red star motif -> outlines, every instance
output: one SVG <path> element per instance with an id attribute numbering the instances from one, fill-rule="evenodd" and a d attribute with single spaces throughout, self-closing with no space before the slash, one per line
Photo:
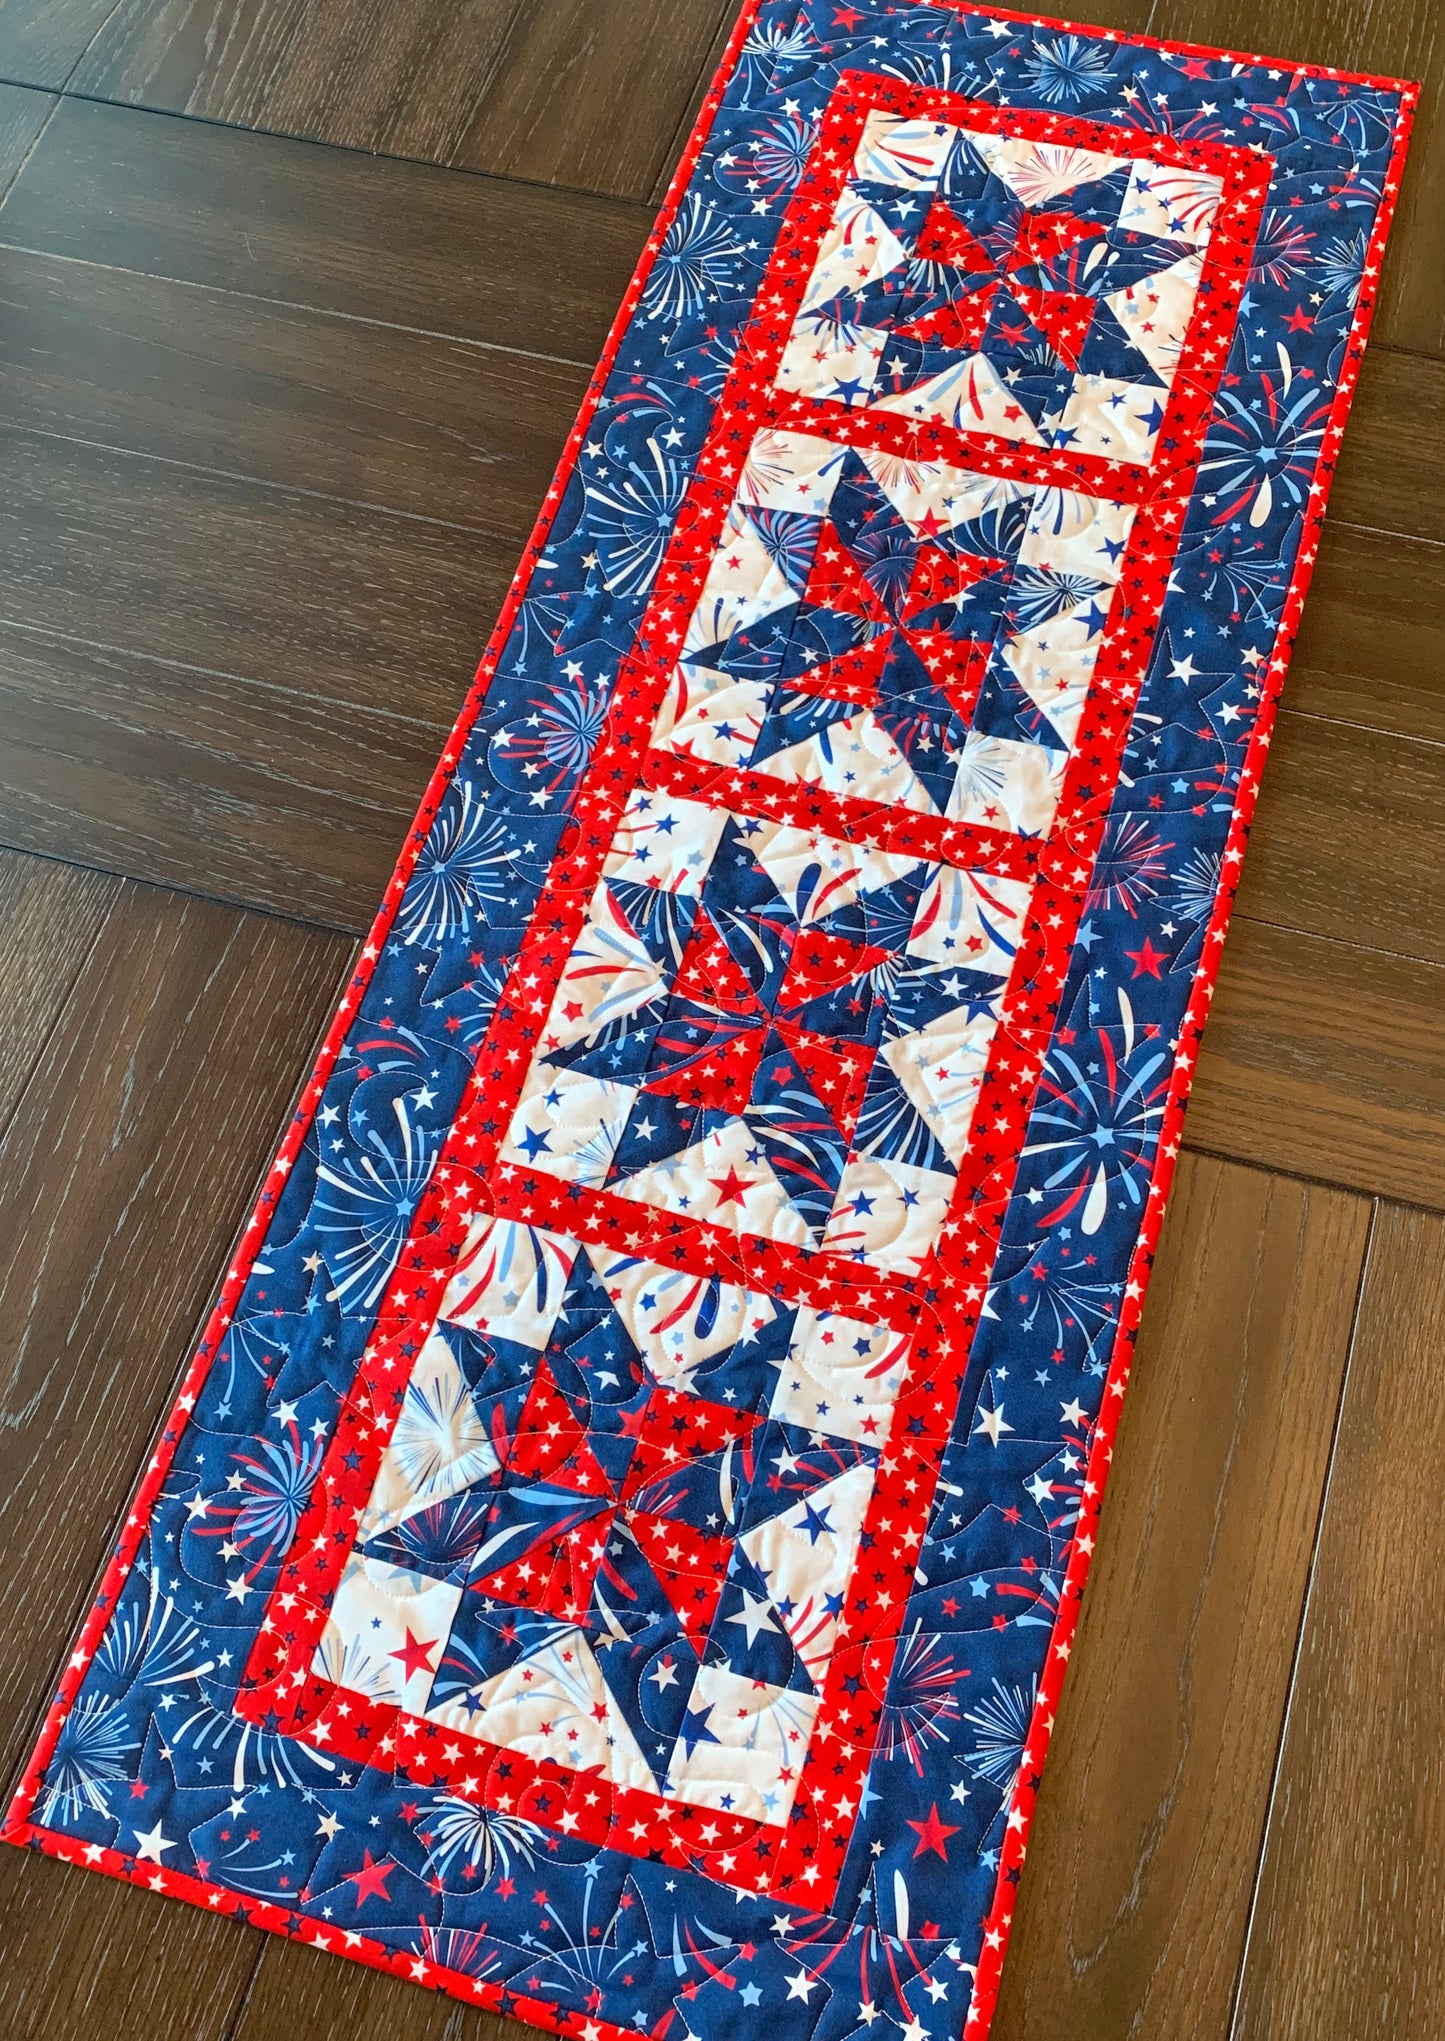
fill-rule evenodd
<path id="1" fill-rule="evenodd" d="M 1137 978 L 1143 975 L 1148 975 L 1158 979 L 1161 975 L 1159 966 L 1167 959 L 1167 953 L 1154 950 L 1147 936 L 1140 950 L 1124 953 L 1136 965 L 1132 977 Z"/>
<path id="2" fill-rule="evenodd" d="M 915 1858 L 927 1852 L 934 1852 L 947 1863 L 946 1839 L 959 1831 L 958 1827 L 945 1824 L 940 1820 L 936 1803 L 934 1803 L 926 1820 L 922 1822 L 909 1821 L 908 1825 L 919 1835 L 919 1842 L 914 1852 Z"/>
<path id="3" fill-rule="evenodd" d="M 355 1904 L 359 1909 L 368 1897 L 377 1896 L 388 1902 L 390 1897 L 385 1881 L 395 1866 L 393 1860 L 387 1859 L 379 1863 L 374 1861 L 370 1852 L 365 1850 L 363 1868 L 359 1871 L 344 1875 L 355 1885 Z"/>
<path id="4" fill-rule="evenodd" d="M 753 1186 L 749 1181 L 742 1178 L 734 1167 L 730 1167 L 727 1176 L 722 1179 L 709 1179 L 710 1184 L 719 1192 L 719 1208 L 735 1201 L 741 1206 L 742 1200 Z"/>
<path id="5" fill-rule="evenodd" d="M 405 1646 L 389 1654 L 403 1662 L 405 1679 L 409 1680 L 417 1671 L 432 1671 L 430 1655 L 440 1640 L 418 1641 L 407 1627 Z"/>

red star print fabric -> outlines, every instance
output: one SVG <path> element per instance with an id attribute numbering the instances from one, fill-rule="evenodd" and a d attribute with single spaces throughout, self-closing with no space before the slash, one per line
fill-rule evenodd
<path id="1" fill-rule="evenodd" d="M 879 2023 L 913 2041 L 986 2035 L 1195 1056 L 1398 192 L 1415 87 L 934 1 L 749 0 L 613 330 L 516 582 L 78 1641 L 6 1824 L 7 1837 L 586 2041 L 726 2037 L 765 2017 L 782 2041 L 852 2041 Z"/>

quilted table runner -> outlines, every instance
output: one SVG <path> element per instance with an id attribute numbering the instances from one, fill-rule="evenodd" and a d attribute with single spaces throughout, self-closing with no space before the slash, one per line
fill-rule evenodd
<path id="1" fill-rule="evenodd" d="M 746 8 L 613 331 L 498 627 L 115 1549 L 7 1824 L 9 1837 L 588 2041 L 772 2033 L 782 2041 L 983 2036 L 990 2016 L 1201 1027 L 1373 301 L 1415 93 L 1408 85 L 994 13 L 944 0 L 770 0 Z"/>

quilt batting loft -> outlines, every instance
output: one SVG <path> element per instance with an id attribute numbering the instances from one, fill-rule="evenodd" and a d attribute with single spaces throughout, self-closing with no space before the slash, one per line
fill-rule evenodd
<path id="1" fill-rule="evenodd" d="M 1407 86 L 943 4 L 771 0 L 746 9 L 612 335 L 496 633 L 119 1541 L 7 1824 L 10 1837 L 581 2038 L 735 2036 L 765 2018 L 782 2041 L 981 2036 L 988 2022 L 1201 1024 L 1371 308 L 1415 92 Z"/>

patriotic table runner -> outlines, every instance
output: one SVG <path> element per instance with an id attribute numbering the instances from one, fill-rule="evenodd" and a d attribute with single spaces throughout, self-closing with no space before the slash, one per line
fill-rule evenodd
<path id="1" fill-rule="evenodd" d="M 1410 86 L 945 4 L 772 0 L 745 11 L 620 314 L 502 618 L 132 1509 L 8 1822 L 10 1837 L 585 2040 L 736 2035 L 764 2016 L 780 2041 L 981 2036 L 987 2028 L 1197 1044 L 1371 308 L 1415 94 Z"/>

